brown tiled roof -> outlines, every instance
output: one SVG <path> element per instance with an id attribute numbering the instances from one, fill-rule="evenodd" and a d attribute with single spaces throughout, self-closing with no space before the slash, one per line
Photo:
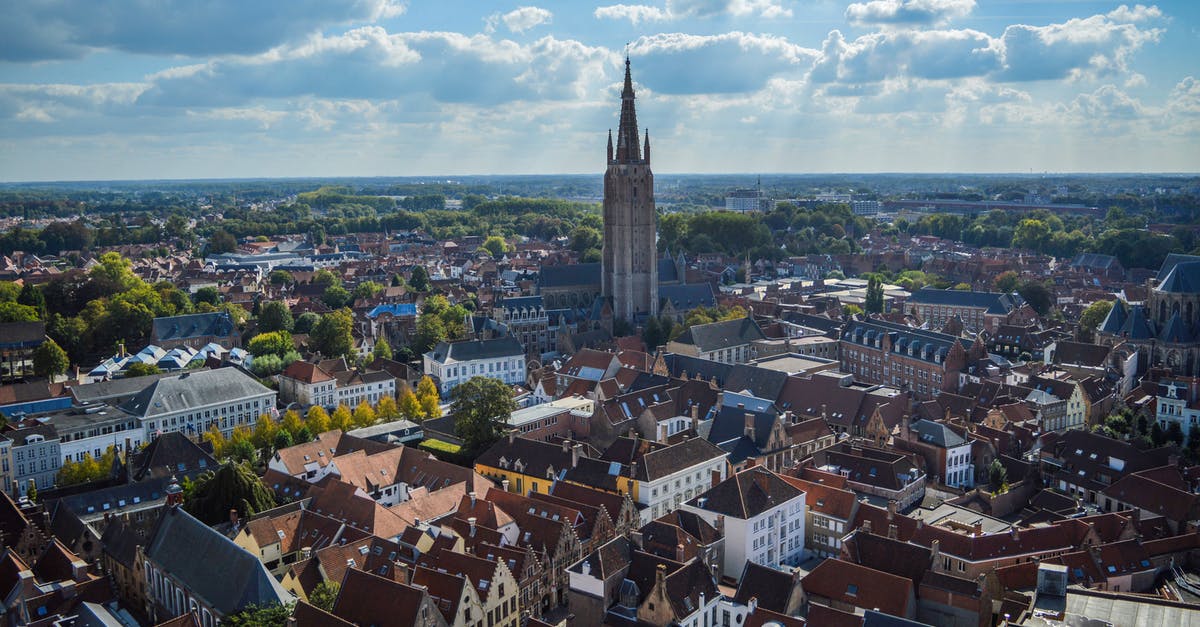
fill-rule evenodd
<path id="1" fill-rule="evenodd" d="M 783 613 L 788 611 L 788 602 L 791 596 L 794 582 L 791 574 L 777 569 L 761 565 L 748 560 L 743 569 L 734 601 L 747 606 L 752 597 L 757 599 L 758 608 Z"/>
<path id="2" fill-rule="evenodd" d="M 867 609 L 874 609 L 892 615 L 905 617 L 910 615 L 914 586 L 911 580 L 856 564 L 836 559 L 827 559 L 802 578 L 801 583 L 806 593 Z"/>
<path id="3" fill-rule="evenodd" d="M 331 430 L 318 435 L 314 441 L 295 445 L 277 451 L 276 455 L 291 475 L 298 476 L 305 472 L 305 464 L 316 463 L 323 468 L 335 457 L 359 450 L 365 451 L 369 454 L 395 448 L 391 445 L 347 435 L 338 430 Z"/>
<path id="4" fill-rule="evenodd" d="M 469 601 L 470 597 L 464 591 L 469 589 L 469 584 L 465 577 L 458 575 L 440 571 L 426 566 L 418 566 L 414 571 L 412 584 L 425 588 L 439 611 L 449 624 L 456 624 L 460 604 Z"/>
<path id="5" fill-rule="evenodd" d="M 781 476 L 785 481 L 806 493 L 806 506 L 811 510 L 829 516 L 849 521 L 853 513 L 856 502 L 856 496 L 854 492 L 824 484 L 788 476 Z"/>
<path id="6" fill-rule="evenodd" d="M 362 625 L 417 624 L 418 615 L 425 593 L 420 589 L 393 581 L 356 569 L 348 569 L 341 583 L 341 588 L 332 610 L 333 614 L 346 621 Z"/>
<path id="7" fill-rule="evenodd" d="M 311 384 L 333 380 L 334 377 L 314 363 L 303 361 L 294 362 L 284 369 L 280 376 L 298 380 L 306 384 Z"/>
<path id="8" fill-rule="evenodd" d="M 304 601 L 300 599 L 294 607 L 292 616 L 295 622 L 295 627 L 354 627 L 354 623 L 349 622 Z"/>
<path id="9" fill-rule="evenodd" d="M 845 540 L 842 553 L 848 560 L 864 566 L 910 579 L 918 586 L 931 564 L 931 551 L 927 548 L 887 537 L 885 528 L 872 533 L 859 528 Z"/>
<path id="10" fill-rule="evenodd" d="M 688 502 L 692 506 L 744 520 L 751 518 L 769 509 L 803 495 L 803 491 L 785 481 L 778 475 L 760 466 L 756 466 L 746 469 L 720 483 Z"/>

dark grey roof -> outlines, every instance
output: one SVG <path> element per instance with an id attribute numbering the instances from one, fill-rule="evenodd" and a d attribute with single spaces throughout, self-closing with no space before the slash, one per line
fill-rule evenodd
<path id="1" fill-rule="evenodd" d="M 227 336 L 234 332 L 235 327 L 228 312 L 215 312 L 155 318 L 152 329 L 153 337 L 160 341 L 210 336 Z"/>
<path id="2" fill-rule="evenodd" d="M 836 338 L 844 324 L 842 320 L 837 320 L 822 316 L 792 311 L 784 313 L 782 317 L 785 321 L 802 326 L 820 330 L 830 337 Z"/>
<path id="3" fill-rule="evenodd" d="M 733 464 L 738 464 L 747 458 L 761 454 L 768 442 L 771 430 L 778 417 L 773 409 L 760 412 L 742 408 L 726 406 L 721 408 L 713 419 L 706 439 L 729 453 L 729 461 Z M 754 422 L 754 439 L 745 436 L 745 414 L 752 414 Z"/>
<path id="4" fill-rule="evenodd" d="M 181 507 L 172 507 L 165 510 L 145 551 L 148 558 L 169 574 L 191 593 L 222 614 L 227 616 L 251 605 L 268 605 L 288 603 L 292 598 L 271 575 L 259 559 L 230 540 L 188 514 Z"/>
<path id="5" fill-rule="evenodd" d="M 272 392 L 256 380 L 237 368 L 228 367 L 205 371 L 190 371 L 174 376 L 160 379 L 120 406 L 122 410 L 141 418 L 149 418 L 159 415 L 182 411 L 192 408 L 249 398 Z"/>
<path id="6" fill-rule="evenodd" d="M 1153 338 L 1154 334 L 1151 328 L 1143 305 L 1136 305 L 1131 307 L 1129 314 L 1120 332 L 1122 336 L 1128 339 L 1140 340 Z"/>
<path id="7" fill-rule="evenodd" d="M 1169 253 L 1164 260 L 1156 277 L 1157 283 L 1161 285 L 1175 266 L 1181 263 L 1200 262 L 1200 256 L 1175 253 Z"/>
<path id="8" fill-rule="evenodd" d="M 41 344 L 45 338 L 45 322 L 7 322 L 0 324 L 0 347 L 9 348 L 24 348 L 35 347 Z"/>
<path id="9" fill-rule="evenodd" d="M 595 262 L 565 265 L 541 266 L 540 271 L 540 279 L 539 284 L 541 288 L 554 287 L 565 287 L 595 285 L 601 285 L 601 263 Z"/>
<path id="10" fill-rule="evenodd" d="M 889 336 L 894 352 L 909 354 L 914 358 L 933 363 L 942 363 L 956 340 L 967 350 L 971 347 L 967 340 L 943 333 L 915 328 L 882 320 L 873 320 L 849 321 L 842 333 L 842 341 L 873 346 L 876 339 L 885 334 Z"/>
<path id="11" fill-rule="evenodd" d="M 539 309 L 543 307 L 543 298 L 540 296 L 531 296 L 504 298 L 497 306 L 506 309 Z"/>
<path id="12" fill-rule="evenodd" d="M 698 464 L 706 462 L 725 455 L 723 451 L 708 441 L 698 438 L 692 438 L 659 449 L 646 452 L 642 457 L 642 462 L 638 467 L 639 480 L 648 481 L 653 481 Z"/>
<path id="13" fill-rule="evenodd" d="M 1002 315 L 1011 311 L 1024 302 L 1019 295 L 999 293 L 966 291 L 949 289 L 943 290 L 926 287 L 911 293 L 906 303 L 952 306 L 985 309 L 988 314 Z"/>
<path id="14" fill-rule="evenodd" d="M 760 466 L 754 466 L 739 473 L 720 483 L 688 502 L 691 506 L 743 520 L 752 518 L 804 494 L 803 491 L 791 485 L 774 473 Z"/>
<path id="15" fill-rule="evenodd" d="M 677 311 L 685 311 L 700 307 L 714 307 L 716 303 L 711 284 L 706 282 L 697 284 L 673 285 L 660 285 L 658 292 L 660 301 L 669 300 Z"/>
<path id="16" fill-rule="evenodd" d="M 669 255 L 658 258 L 658 278 L 660 282 L 670 282 L 680 280 L 674 260 Z"/>
<path id="17" fill-rule="evenodd" d="M 965 439 L 944 424 L 929 420 L 919 420 L 911 423 L 910 429 L 917 434 L 919 441 L 944 448 L 952 448 L 960 446 L 966 443 Z"/>
<path id="18" fill-rule="evenodd" d="M 134 456 L 131 463 L 130 471 L 134 480 L 139 481 L 152 476 L 167 478 L 173 475 L 181 481 L 186 477 L 191 477 L 217 468 L 219 464 L 210 452 L 195 443 L 181 432 L 167 432 L 156 438 Z"/>
<path id="19" fill-rule="evenodd" d="M 1079 267 L 1103 270 L 1110 268 L 1117 264 L 1117 260 L 1114 256 L 1095 253 L 1081 253 L 1069 263 L 1070 267 L 1075 268 Z"/>
<path id="20" fill-rule="evenodd" d="M 511 336 L 504 336 L 498 338 L 483 340 L 472 340 L 449 343 L 444 341 L 439 343 L 429 354 L 435 361 L 443 363 L 452 360 L 461 362 L 485 359 L 522 356 L 526 351 L 517 339 Z"/>
<path id="21" fill-rule="evenodd" d="M 1186 343 L 1192 341 L 1192 335 L 1185 324 L 1179 312 L 1175 311 L 1172 315 L 1159 335 L 1159 340 L 1168 343 Z"/>
<path id="22" fill-rule="evenodd" d="M 1113 304 L 1113 306 L 1100 327 L 1100 332 L 1112 334 L 1116 334 L 1120 333 L 1128 315 L 1128 307 L 1124 301 L 1118 299 Z"/>
<path id="23" fill-rule="evenodd" d="M 169 477 L 161 477 L 143 481 L 117 485 L 97 490 L 93 490 L 65 497 L 58 500 L 58 507 L 68 509 L 84 519 L 102 515 L 107 512 L 116 514 L 136 506 L 142 507 L 165 499 L 165 489 L 169 482 Z"/>
<path id="24" fill-rule="evenodd" d="M 1165 278 L 1158 284 L 1157 289 L 1163 292 L 1189 294 L 1200 293 L 1200 260 L 1177 263 L 1170 271 Z"/>
<path id="25" fill-rule="evenodd" d="M 79 385 L 74 385 L 69 388 L 72 395 L 79 404 L 95 403 L 107 401 L 118 404 L 142 391 L 159 379 L 167 377 L 178 376 L 180 373 L 161 373 L 159 374 L 127 378 L 122 378 Z"/>
<path id="26" fill-rule="evenodd" d="M 767 339 L 762 331 L 752 319 L 747 317 L 737 319 L 692 326 L 679 337 L 677 341 L 682 344 L 695 345 L 699 351 L 706 352 L 736 346 L 744 345 L 754 341 Z"/>

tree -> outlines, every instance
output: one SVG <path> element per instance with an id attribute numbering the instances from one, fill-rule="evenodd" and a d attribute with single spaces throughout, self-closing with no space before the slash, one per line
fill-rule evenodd
<path id="1" fill-rule="evenodd" d="M 332 309 L 339 309 L 352 303 L 352 297 L 349 291 L 340 285 L 331 285 L 326 288 L 322 297 L 323 302 Z"/>
<path id="2" fill-rule="evenodd" d="M 69 360 L 66 352 L 53 339 L 47 339 L 34 350 L 32 357 L 34 372 L 36 376 L 51 379 L 58 375 L 66 373 L 69 366 Z"/>
<path id="3" fill-rule="evenodd" d="M 127 367 L 124 372 L 124 378 L 133 378 L 143 376 L 156 375 L 162 372 L 156 365 L 142 362 L 136 362 Z"/>
<path id="4" fill-rule="evenodd" d="M 268 414 L 261 414 L 256 423 L 251 439 L 253 445 L 259 449 L 269 449 L 275 441 L 276 437 L 281 430 L 279 426 L 273 418 Z"/>
<path id="5" fill-rule="evenodd" d="M 35 480 L 33 479 L 29 479 L 26 495 L 30 502 L 36 503 L 38 499 L 38 492 Z"/>
<path id="6" fill-rule="evenodd" d="M 452 393 L 455 421 L 455 434 L 464 441 L 464 448 L 470 456 L 476 455 L 490 446 L 500 437 L 500 430 L 516 407 L 511 391 L 505 383 L 500 380 L 483 376 L 475 376 L 467 381 L 455 387 Z"/>
<path id="7" fill-rule="evenodd" d="M 197 480 L 191 498 L 185 499 L 184 506 L 185 510 L 205 524 L 212 525 L 228 520 L 231 509 L 236 509 L 242 520 L 276 506 L 274 495 L 247 464 L 230 462 L 223 465 L 213 473 L 206 473 Z"/>
<path id="8" fill-rule="evenodd" d="M 203 435 L 203 439 L 209 442 L 213 449 L 213 456 L 219 459 L 224 458 L 226 454 L 226 450 L 228 442 L 223 433 L 218 427 L 216 422 L 212 422 L 208 430 Z"/>
<path id="9" fill-rule="evenodd" d="M 312 312 L 305 312 L 296 319 L 292 332 L 298 334 L 309 334 L 312 330 L 319 323 L 321 318 L 319 314 Z"/>
<path id="10" fill-rule="evenodd" d="M 40 319 L 44 319 L 46 315 L 46 303 L 44 295 L 40 288 L 31 283 L 26 283 L 22 288 L 17 298 L 16 303 L 30 307 L 36 310 Z"/>
<path id="11" fill-rule="evenodd" d="M 384 286 L 372 281 L 366 281 L 357 285 L 353 292 L 354 299 L 369 299 L 374 298 L 385 289 Z"/>
<path id="12" fill-rule="evenodd" d="M 1016 290 L 1020 282 L 1020 278 L 1018 273 L 1012 270 L 1003 272 L 997 276 L 994 283 L 997 289 L 1003 293 L 1009 294 Z"/>
<path id="13" fill-rule="evenodd" d="M 1155 421 L 1151 429 L 1150 436 L 1151 441 L 1155 447 L 1163 446 L 1167 440 L 1167 434 L 1159 422 Z"/>
<path id="14" fill-rule="evenodd" d="M 328 429 L 333 430 L 340 430 L 344 432 L 350 430 L 354 426 L 353 416 L 349 408 L 344 404 L 339 404 L 335 409 L 330 418 Z"/>
<path id="15" fill-rule="evenodd" d="M 847 304 L 842 306 L 842 312 L 844 316 L 855 316 L 860 315 L 864 312 L 862 308 L 855 304 Z"/>
<path id="16" fill-rule="evenodd" d="M 268 277 L 269 282 L 273 285 L 291 285 L 295 283 L 295 279 L 291 273 L 285 270 L 278 269 L 271 272 Z"/>
<path id="17" fill-rule="evenodd" d="M 391 396 L 384 395 L 378 402 L 375 409 L 378 420 L 382 422 L 389 422 L 395 420 L 399 417 L 399 410 L 395 399 Z"/>
<path id="18" fill-rule="evenodd" d="M 503 237 L 495 235 L 487 237 L 481 246 L 481 248 L 489 252 L 493 257 L 498 259 L 508 251 L 508 246 Z"/>
<path id="19" fill-rule="evenodd" d="M 237 248 L 237 240 L 234 236 L 224 229 L 217 229 L 212 235 L 209 240 L 207 250 L 208 254 L 214 254 L 233 253 Z"/>
<path id="20" fill-rule="evenodd" d="M 318 584 L 314 589 L 312 593 L 308 595 L 308 602 L 317 607 L 330 613 L 340 590 L 340 583 L 335 581 L 330 580 Z"/>
<path id="21" fill-rule="evenodd" d="M 872 275 L 868 280 L 866 291 L 864 306 L 864 310 L 868 313 L 872 313 L 879 314 L 883 312 L 884 304 L 884 290 L 878 276 Z"/>
<path id="22" fill-rule="evenodd" d="M 994 459 L 988 467 L 989 489 L 995 493 L 1001 492 L 1004 487 L 1007 483 L 1007 471 L 999 459 Z"/>
<path id="23" fill-rule="evenodd" d="M 375 359 L 392 359 L 393 353 L 390 345 L 385 338 L 380 338 L 375 345 L 372 352 Z"/>
<path id="24" fill-rule="evenodd" d="M 295 325 L 292 314 L 286 303 L 279 301 L 269 301 L 261 305 L 258 317 L 258 331 L 263 332 L 283 331 L 291 332 Z"/>
<path id="25" fill-rule="evenodd" d="M 288 432 L 291 436 L 295 437 L 304 425 L 299 413 L 295 409 L 290 409 L 284 412 L 280 425 L 281 430 Z"/>
<path id="26" fill-rule="evenodd" d="M 39 320 L 38 312 L 35 308 L 10 301 L 11 302 L 0 302 L 0 323 L 9 322 L 35 322 Z"/>
<path id="27" fill-rule="evenodd" d="M 1039 252 L 1043 251 L 1050 240 L 1052 234 L 1050 228 L 1044 221 L 1036 219 L 1024 219 L 1017 226 L 1013 233 L 1012 246 L 1016 248 L 1022 248 Z"/>
<path id="28" fill-rule="evenodd" d="M 328 269 L 319 269 L 314 275 L 312 279 L 313 284 L 327 287 L 336 285 L 340 286 L 342 282 L 340 277 L 339 277 Z"/>
<path id="29" fill-rule="evenodd" d="M 259 333 L 247 343 L 247 350 L 256 357 L 271 355 L 282 357 L 290 352 L 296 351 L 290 332 L 283 330 Z"/>
<path id="30" fill-rule="evenodd" d="M 322 316 L 320 321 L 313 329 L 310 334 L 309 343 L 310 347 L 328 357 L 334 358 L 351 356 L 353 349 L 353 339 L 352 332 L 354 324 L 351 312 L 347 309 L 341 309 Z"/>
<path id="31" fill-rule="evenodd" d="M 288 431 L 281 428 L 275 436 L 273 443 L 274 450 L 278 450 L 288 448 L 294 445 L 293 435 Z"/>
<path id="32" fill-rule="evenodd" d="M 424 418 L 423 410 L 420 401 L 411 389 L 405 387 L 400 395 L 398 403 L 398 409 L 400 416 L 404 419 L 416 422 L 421 422 Z"/>
<path id="33" fill-rule="evenodd" d="M 1182 445 L 1184 441 L 1184 435 L 1180 423 L 1172 420 L 1168 426 L 1166 436 L 1166 440 L 1177 445 Z"/>
<path id="34" fill-rule="evenodd" d="M 423 415 L 425 419 L 433 419 L 441 417 L 440 400 L 440 395 L 432 379 L 428 376 L 424 376 L 418 383 L 416 394 L 421 406 Z"/>
<path id="35" fill-rule="evenodd" d="M 1053 304 L 1054 296 L 1050 289 L 1043 283 L 1032 280 L 1023 282 L 1018 288 L 1017 291 L 1020 295 L 1038 314 L 1043 316 L 1048 314 Z"/>
<path id="36" fill-rule="evenodd" d="M 427 292 L 430 288 L 430 283 L 428 271 L 421 265 L 416 265 L 412 271 L 408 283 L 411 289 L 416 292 Z"/>
<path id="37" fill-rule="evenodd" d="M 422 354 L 431 350 L 440 342 L 449 338 L 445 326 L 440 317 L 433 315 L 422 315 L 418 318 L 412 344 L 415 352 Z"/>
<path id="38" fill-rule="evenodd" d="M 353 426 L 359 428 L 367 427 L 372 425 L 376 422 L 377 418 L 375 411 L 366 400 L 362 400 L 353 413 Z"/>
<path id="39" fill-rule="evenodd" d="M 217 288 L 210 286 L 199 288 L 193 295 L 193 301 L 197 304 L 206 303 L 214 306 L 221 303 L 221 294 Z"/>
<path id="40" fill-rule="evenodd" d="M 329 431 L 331 427 L 331 420 L 329 415 L 323 407 L 315 405 L 307 411 L 305 422 L 305 426 L 309 432 L 315 435 Z M 344 406 L 339 405 L 339 409 Z"/>
<path id="41" fill-rule="evenodd" d="M 1114 301 L 1097 301 L 1088 306 L 1081 314 L 1079 323 L 1080 335 L 1081 340 L 1088 342 L 1092 341 L 1095 331 L 1103 322 L 1110 312 L 1114 304 Z"/>

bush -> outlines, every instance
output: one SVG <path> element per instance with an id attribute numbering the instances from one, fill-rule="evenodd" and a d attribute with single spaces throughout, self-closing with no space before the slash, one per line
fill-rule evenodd
<path id="1" fill-rule="evenodd" d="M 436 439 L 428 439 L 421 442 L 417 447 L 432 454 L 440 460 L 461 465 L 466 465 L 469 460 L 466 459 L 461 446 L 451 443 Z"/>

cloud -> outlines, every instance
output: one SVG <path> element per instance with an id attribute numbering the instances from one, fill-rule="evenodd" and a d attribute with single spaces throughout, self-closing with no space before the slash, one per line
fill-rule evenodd
<path id="1" fill-rule="evenodd" d="M 1163 31 L 1157 28 L 1141 28 L 1133 23 L 1118 21 L 1104 15 L 1095 15 L 1090 17 L 1044 26 L 1014 25 L 1007 27 L 1001 37 L 1004 51 L 1005 71 L 998 76 L 999 80 L 1018 81 L 1076 79 L 1086 75 L 1104 76 L 1127 72 L 1129 58 L 1145 44 L 1158 41 Z M 1158 10 L 1143 10 L 1140 14 L 1147 15 Z"/>
<path id="2" fill-rule="evenodd" d="M 92 50 L 107 49 L 146 54 L 200 56 L 216 54 L 253 54 L 332 25 L 369 22 L 401 13 L 404 6 L 393 0 L 295 0 L 284 6 L 273 3 L 238 0 L 162 0 L 151 2 L 106 2 L 91 0 L 59 0 L 52 2 L 16 2 L 7 4 L 4 20 L 0 20 L 0 60 L 18 62 L 80 58 Z"/>
<path id="3" fill-rule="evenodd" d="M 1168 100 L 1168 108 L 1175 113 L 1200 116 L 1200 81 L 1189 75 L 1179 82 L 1174 88 Z"/>
<path id="4" fill-rule="evenodd" d="M 819 84 L 836 82 L 851 83 L 875 82 L 890 78 L 909 77 L 928 79 L 954 79 L 987 75 L 1003 68 L 1003 52 L 995 40 L 985 33 L 969 30 L 887 31 L 863 36 L 848 42 L 839 31 L 833 30 L 823 44 L 822 50 L 810 73 L 810 81 Z"/>
<path id="5" fill-rule="evenodd" d="M 649 86 L 655 93 L 672 94 L 733 93 L 753 91 L 762 88 L 772 77 L 787 73 L 802 74 L 817 56 L 817 51 L 796 45 L 781 37 L 731 32 L 718 35 L 693 35 L 681 33 L 661 34 L 640 38 L 630 45 L 629 52 L 635 59 L 634 74 L 639 83 Z"/>
<path id="6" fill-rule="evenodd" d="M 1108 13 L 1107 17 L 1115 22 L 1127 23 L 1131 23 L 1161 19 L 1163 15 L 1161 11 L 1157 6 L 1147 6 L 1139 4 L 1131 8 L 1126 5 L 1121 5 L 1116 9 Z"/>
<path id="7" fill-rule="evenodd" d="M 614 64 L 616 57 L 607 50 L 546 36 L 526 46 L 481 35 L 470 36 L 451 32 L 389 33 L 379 26 L 365 26 L 332 37 L 316 36 L 303 44 L 274 50 L 257 56 L 214 60 L 198 68 L 155 77 L 152 87 L 139 97 L 140 104 L 159 106 L 232 106 L 257 100 L 310 96 L 319 98 L 392 100 L 425 96 L 437 102 L 489 105 L 517 100 L 555 100 L 576 98 L 586 87 L 585 83 L 603 84 L 605 68 Z"/>
<path id="8" fill-rule="evenodd" d="M 1098 124 L 1102 126 L 1116 120 L 1132 120 L 1142 117 L 1143 107 L 1139 101 L 1129 96 L 1113 85 L 1109 84 L 1100 87 L 1090 94 L 1079 94 L 1065 110 L 1075 114 L 1082 120 Z"/>
<path id="9" fill-rule="evenodd" d="M 644 22 L 667 21 L 694 18 L 700 19 L 727 16 L 739 17 L 754 16 L 769 19 L 792 17 L 794 13 L 778 0 L 667 0 L 665 8 L 647 5 L 635 5 L 621 4 L 601 6 L 594 10 L 593 14 L 597 19 L 629 20 L 634 26 Z"/>
<path id="10" fill-rule="evenodd" d="M 552 13 L 546 9 L 530 6 L 519 8 L 504 14 L 500 18 L 511 32 L 522 33 L 537 26 L 550 23 L 552 19 Z"/>
<path id="11" fill-rule="evenodd" d="M 845 18 L 851 23 L 857 25 L 939 25 L 969 15 L 975 7 L 975 0 L 871 0 L 867 2 L 849 4 L 845 12 Z"/>

